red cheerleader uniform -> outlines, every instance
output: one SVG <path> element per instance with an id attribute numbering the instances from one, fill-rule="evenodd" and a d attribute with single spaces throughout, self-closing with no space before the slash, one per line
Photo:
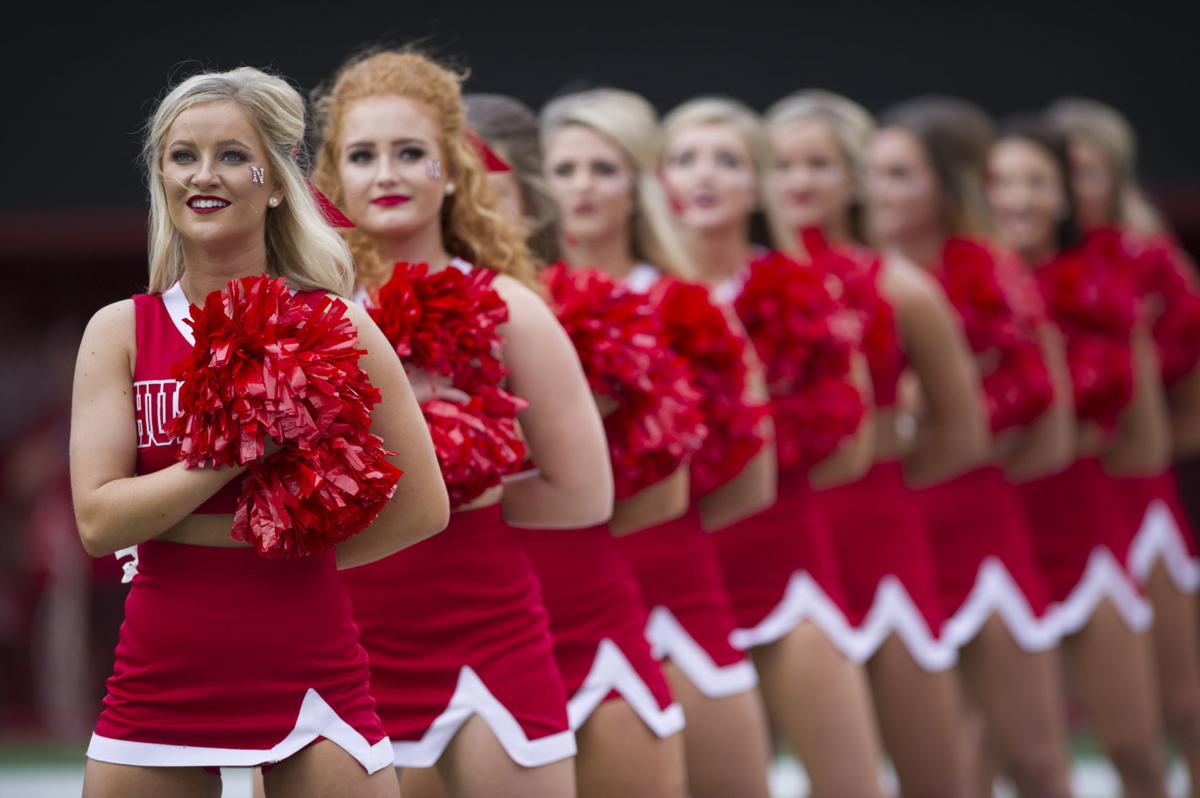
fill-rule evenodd
<path id="1" fill-rule="evenodd" d="M 748 659 L 729 642 L 736 624 L 712 535 L 702 529 L 699 511 L 694 504 L 684 516 L 616 539 L 618 549 L 632 570 L 649 613 L 645 633 L 655 657 L 672 661 L 700 692 L 711 699 L 739 694 L 757 688 L 757 674 Z M 658 269 L 648 264 L 638 264 L 626 278 L 626 285 L 640 293 L 651 293 L 662 277 Z"/>
<path id="2" fill-rule="evenodd" d="M 798 265 L 778 253 L 761 254 L 739 275 L 716 289 L 715 297 L 731 304 L 740 316 L 765 367 L 771 394 L 779 464 L 777 502 L 762 512 L 721 529 L 715 535 L 726 580 L 732 598 L 738 627 L 731 640 L 742 651 L 775 642 L 805 621 L 813 621 L 845 655 L 861 663 L 869 656 L 869 646 L 849 622 L 849 599 L 841 579 L 830 521 L 808 482 L 808 468 L 826 456 L 860 424 L 863 409 L 856 390 L 848 383 L 849 347 L 842 351 L 836 374 L 818 383 L 814 379 L 780 380 L 775 370 L 792 356 L 775 357 L 771 348 L 792 346 L 795 342 L 759 336 L 743 305 L 759 269 L 778 275 L 760 293 L 775 295 L 801 285 L 806 293 L 796 304 L 802 308 L 789 323 L 788 335 L 801 326 L 811 338 L 804 368 L 814 371 L 824 349 L 840 338 L 834 331 L 836 324 L 850 321 L 836 296 L 841 290 L 837 277 Z M 781 382 L 793 383 L 780 389 Z"/>
<path id="3" fill-rule="evenodd" d="M 1132 537 L 1137 524 L 1124 501 L 1119 482 L 1105 473 L 1097 456 L 1081 457 L 1061 472 L 1018 486 L 1028 519 L 1033 528 L 1039 562 L 1055 605 L 1054 612 L 1063 635 L 1082 630 L 1102 600 L 1110 599 L 1131 629 L 1145 630 L 1153 617 L 1149 606 L 1123 568 L 1120 553 Z M 1049 315 L 1063 332 L 1077 418 L 1111 430 L 1132 395 L 1133 373 L 1130 337 L 1136 313 L 1132 290 L 1124 276 L 1110 268 L 1103 239 L 1089 237 L 1084 245 L 1064 252 L 1034 272 Z"/>
<path id="4" fill-rule="evenodd" d="M 1037 563 L 1032 533 L 1016 491 L 998 466 L 986 465 L 918 492 L 933 535 L 940 590 L 947 617 L 945 639 L 960 647 L 971 641 L 991 614 L 1000 615 L 1017 644 L 1026 651 L 1044 651 L 1056 645 L 1060 636 L 1055 617 L 1049 611 L 1049 596 Z M 1053 401 L 1053 387 L 1034 332 L 1041 312 L 1036 290 L 1014 264 L 994 256 L 985 245 L 954 237 L 945 244 L 942 263 L 933 270 L 963 324 L 972 352 L 993 363 L 982 379 L 992 434 L 1027 425 L 1044 412 Z"/>
<path id="5" fill-rule="evenodd" d="M 248 547 L 211 547 L 152 540 L 136 545 L 135 563 L 125 566 L 130 587 L 106 698 L 86 755 L 99 761 L 142 766 L 250 767 L 281 761 L 321 738 L 337 743 L 371 773 L 392 764 L 390 746 L 369 691 L 367 657 L 359 643 L 348 600 L 337 577 L 335 555 L 331 548 L 306 558 L 268 559 Z M 190 355 L 194 341 L 187 323 L 188 303 L 178 284 L 164 294 L 134 296 L 137 353 L 133 377 L 137 443 L 136 474 L 152 473 L 176 462 L 175 446 L 165 429 L 178 412 L 178 384 L 171 376 L 173 366 Z M 195 510 L 199 514 L 233 514 L 240 491 L 236 479 Z M 306 292 L 305 301 L 324 301 L 324 292 Z"/>
<path id="6" fill-rule="evenodd" d="M 945 619 L 938 592 L 936 564 L 930 531 L 917 499 L 904 483 L 902 466 L 898 461 L 877 461 L 860 480 L 817 493 L 834 531 L 835 554 L 846 591 L 848 620 L 855 629 L 869 658 L 893 632 L 903 641 L 913 659 L 924 669 L 935 673 L 953 666 L 957 658 L 955 648 L 940 637 Z M 845 301 L 860 317 L 862 348 L 870 369 L 876 409 L 895 408 L 898 383 L 907 363 L 899 344 L 893 307 L 879 293 L 878 277 L 882 264 L 876 254 L 866 250 L 846 252 L 833 250 L 816 227 L 803 231 L 804 248 L 821 269 L 837 274 L 845 289 Z"/>
<path id="7" fill-rule="evenodd" d="M 500 505 L 492 505 L 453 513 L 445 531 L 377 562 L 341 572 L 370 662 L 371 689 L 390 740 L 392 758 L 396 767 L 429 767 L 436 763 L 459 728 L 474 714 L 483 719 L 513 762 L 530 768 L 573 756 L 577 748 L 567 717 L 566 694 L 554 657 L 554 644 L 534 565 L 501 516 Z M 469 274 L 472 265 L 457 259 L 449 265 Z"/>
<path id="8" fill-rule="evenodd" d="M 1113 268 L 1127 270 L 1151 319 L 1151 329 L 1159 358 L 1163 382 L 1168 391 L 1200 363 L 1200 287 L 1193 269 L 1186 258 L 1170 240 L 1142 240 L 1133 234 L 1110 230 L 1090 232 L 1089 237 L 1108 238 L 1106 251 L 1114 261 Z M 1126 567 L 1138 582 L 1145 584 L 1156 563 L 1161 560 L 1178 589 L 1192 594 L 1200 590 L 1200 562 L 1196 542 L 1196 533 L 1183 509 L 1173 468 L 1145 477 L 1119 477 L 1117 481 L 1125 508 L 1132 516 L 1133 525 L 1125 528 L 1134 535 L 1118 547 Z"/>

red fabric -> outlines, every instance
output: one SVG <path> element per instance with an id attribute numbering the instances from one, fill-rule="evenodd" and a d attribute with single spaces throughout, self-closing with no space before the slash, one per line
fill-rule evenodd
<path id="1" fill-rule="evenodd" d="M 285 738 L 294 726 L 306 690 L 314 688 L 342 719 L 373 744 L 385 736 L 368 687 L 367 657 L 359 643 L 344 590 L 338 582 L 334 552 L 328 550 L 304 559 L 264 559 L 248 548 L 203 547 L 152 540 L 138 545 L 139 567 L 129 591 L 114 666 L 95 733 L 119 740 L 185 746 L 267 750 Z"/>
<path id="2" fill-rule="evenodd" d="M 618 407 L 604 418 L 613 469 L 616 499 L 628 498 L 674 473 L 701 444 L 707 431 L 702 417 L 700 396 L 693 387 L 687 362 L 668 347 L 661 321 L 655 316 L 649 299 L 594 269 L 572 269 L 560 263 L 541 271 L 558 320 L 572 340 L 593 392 L 614 400 Z"/>
<path id="3" fill-rule="evenodd" d="M 483 138 L 470 128 L 464 128 L 464 134 L 468 141 L 477 151 L 487 171 L 491 173 L 511 172 L 511 166 L 498 155 L 486 142 Z"/>
<path id="4" fill-rule="evenodd" d="M 148 474 L 168 467 L 178 462 L 178 447 L 169 427 L 179 412 L 178 383 L 173 375 L 175 366 L 190 356 L 192 348 L 172 320 L 159 294 L 140 294 L 132 297 L 135 311 L 136 357 L 133 376 L 134 404 L 137 438 L 136 475 Z M 245 476 L 234 479 L 196 509 L 194 514 L 231 514 L 235 512 Z"/>
<path id="5" fill-rule="evenodd" d="M 1036 616 L 1041 617 L 1046 612 L 1049 595 L 1036 557 L 1033 536 L 1016 491 L 997 466 L 984 466 L 934 486 L 916 492 L 932 533 L 942 605 L 949 618 L 959 610 L 975 584 L 982 564 L 988 558 L 996 558 L 1003 564 L 1018 586 Z"/>
<path id="6" fill-rule="evenodd" d="M 342 229 L 350 229 L 356 227 L 355 223 L 351 220 L 310 180 L 306 177 L 306 184 L 316 203 L 326 223 L 333 228 Z"/>
<path id="7" fill-rule="evenodd" d="M 1122 562 L 1128 565 L 1130 550 L 1136 536 L 1140 530 L 1150 504 L 1155 501 L 1162 501 L 1170 512 L 1181 534 L 1184 544 L 1192 557 L 1200 556 L 1196 541 L 1196 533 L 1183 506 L 1173 470 L 1166 470 L 1158 474 L 1150 476 L 1124 476 L 1111 478 L 1123 511 L 1127 514 L 1127 522 L 1119 526 L 1121 533 L 1114 544 Z"/>
<path id="8" fill-rule="evenodd" d="M 907 365 L 900 346 L 894 308 L 881 294 L 878 284 L 882 263 L 877 253 L 863 249 L 850 250 L 834 247 L 827 242 L 821 230 L 814 227 L 802 231 L 802 241 L 814 267 L 822 272 L 835 275 L 841 283 L 843 293 L 839 299 L 858 316 L 860 347 L 868 363 L 872 379 L 875 407 L 885 408 L 895 406 L 899 379 Z"/>
<path id="9" fill-rule="evenodd" d="M 366 308 L 403 361 L 449 379 L 453 386 L 471 397 L 467 405 L 432 399 L 422 407 L 453 508 L 466 505 L 500 483 L 502 476 L 519 471 L 527 450 L 516 430 L 515 417 L 527 404 L 501 387 L 507 372 L 500 359 L 501 339 L 497 328 L 508 320 L 508 308 L 492 286 L 496 272 L 478 268 L 465 273 L 451 266 L 431 274 L 427 264 L 397 263 L 388 282 L 371 293 Z"/>
<path id="10" fill-rule="evenodd" d="M 765 366 L 771 398 L 778 459 L 782 467 L 807 469 L 824 459 L 857 430 L 866 411 L 860 395 L 850 381 L 851 355 L 857 345 L 857 319 L 834 297 L 842 292 L 838 278 L 810 267 L 803 267 L 778 252 L 770 252 L 750 263 L 748 277 L 733 305 Z"/>
<path id="11" fill-rule="evenodd" d="M 694 385 L 700 395 L 700 408 L 708 434 L 690 462 L 691 489 L 694 499 L 703 496 L 736 476 L 765 445 L 761 421 L 769 412 L 767 405 L 754 402 L 747 394 L 747 340 L 734 330 L 725 311 L 712 302 L 707 286 L 671 279 L 659 280 L 650 295 L 656 314 L 662 323 L 668 346 L 688 361 Z"/>
<path id="12" fill-rule="evenodd" d="M 992 431 L 996 433 L 1029 424 L 1049 408 L 1053 400 L 1053 384 L 1041 355 L 1036 329 L 1043 315 L 1032 281 L 1017 264 L 1006 258 L 997 258 L 984 244 L 961 238 L 951 238 L 945 243 L 942 262 L 934 271 L 961 320 L 970 346 L 984 364 L 983 388 Z"/>
<path id="13" fill-rule="evenodd" d="M 538 575 L 554 641 L 555 656 L 568 696 L 575 696 L 591 669 L 601 640 L 608 639 L 616 644 L 654 696 L 661 710 L 673 704 L 673 697 L 660 665 L 654 658 L 645 636 L 648 615 L 639 586 L 629 565 L 621 555 L 619 545 L 606 525 L 576 530 L 551 530 L 513 529 L 513 533 L 528 553 Z"/>
<path id="14" fill-rule="evenodd" d="M 1169 236 L 1139 237 L 1127 232 L 1121 237 L 1132 260 L 1131 264 L 1140 294 L 1147 303 L 1164 381 L 1167 386 L 1171 387 L 1200 364 L 1200 281 L 1190 260 Z"/>
<path id="15" fill-rule="evenodd" d="M 1123 563 L 1122 547 L 1131 537 L 1130 530 L 1136 531 L 1121 500 L 1118 487 L 1094 456 L 1079 459 L 1060 473 L 1018 485 L 1019 494 L 1033 532 L 1039 564 L 1054 601 L 1063 601 L 1079 583 L 1091 554 L 1097 547 L 1105 547 Z"/>
<path id="16" fill-rule="evenodd" d="M 671 613 L 718 667 L 725 667 L 745 661 L 745 656 L 730 644 L 729 637 L 735 627 L 733 612 L 725 585 L 713 536 L 701 528 L 698 510 L 693 509 L 680 518 L 615 539 L 623 556 L 629 564 L 639 585 L 647 608 L 664 607 Z"/>
<path id="17" fill-rule="evenodd" d="M 872 606 L 880 583 L 888 576 L 898 579 L 921 613 L 932 634 L 937 637 L 946 618 L 938 589 L 937 567 L 931 532 L 917 499 L 904 483 L 902 468 L 898 462 L 882 462 L 874 465 L 861 480 L 816 493 L 832 528 L 839 571 L 846 589 L 848 618 L 853 626 L 861 626 Z"/>
<path id="18" fill-rule="evenodd" d="M 462 666 L 470 666 L 500 703 L 513 715 L 531 741 L 567 730 L 566 695 L 555 661 L 548 616 L 541 598 L 538 580 L 529 558 L 502 519 L 498 503 L 481 509 L 454 512 L 445 531 L 377 562 L 339 572 L 354 606 L 354 617 L 370 661 L 371 688 L 388 736 L 394 741 L 419 741 L 451 700 Z"/>
<path id="19" fill-rule="evenodd" d="M 300 557 L 335 545 L 364 529 L 390 500 L 401 473 L 387 458 L 382 439 L 371 433 L 371 409 L 381 397 L 358 364 L 357 331 L 342 301 L 315 290 L 293 295 L 283 279 L 260 275 L 238 279 L 207 296 L 203 308 L 191 306 L 189 322 L 196 338 L 192 351 L 171 372 L 180 383 L 176 394 L 179 413 L 168 425 L 168 433 L 178 438 L 180 456 L 190 467 L 248 465 L 232 524 L 231 538 L 253 544 L 264 557 Z M 263 458 L 267 438 L 284 445 L 282 450 Z"/>
<path id="20" fill-rule="evenodd" d="M 714 532 L 725 580 L 733 603 L 738 628 L 747 629 L 755 627 L 778 606 L 784 597 L 789 580 L 797 573 L 806 572 L 842 612 L 846 612 L 848 599 L 840 576 L 832 530 L 822 505 L 808 483 L 806 473 L 797 469 L 781 469 L 779 473 L 778 498 L 774 505 L 762 512 Z"/>
<path id="21" fill-rule="evenodd" d="M 1124 257 L 1118 237 L 1102 231 L 1090 233 L 1083 245 L 1062 252 L 1050 262 L 1037 268 L 1037 279 L 1051 316 L 1064 335 L 1077 418 L 1097 423 L 1103 430 L 1112 430 L 1132 397 L 1134 380 L 1131 335 L 1137 315 L 1136 298 L 1127 267 L 1120 261 Z"/>

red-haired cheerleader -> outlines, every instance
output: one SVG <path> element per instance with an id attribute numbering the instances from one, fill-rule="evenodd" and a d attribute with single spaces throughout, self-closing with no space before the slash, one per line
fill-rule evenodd
<path id="1" fill-rule="evenodd" d="M 870 457 L 869 377 L 855 346 L 856 331 L 833 294 L 838 283 L 777 253 L 754 248 L 752 227 L 773 157 L 757 117 L 738 102 L 701 98 L 675 109 L 664 121 L 663 174 L 691 260 L 718 300 L 733 306 L 762 362 L 772 403 L 778 473 L 778 498 L 724 517 L 714 512 L 704 527 L 714 530 L 738 625 L 732 642 L 753 655 L 767 708 L 805 766 L 818 793 L 868 795 L 879 793 L 879 748 L 866 680 L 858 662 L 864 657 L 861 639 L 847 618 L 848 601 L 841 581 L 829 523 L 811 488 L 853 480 L 864 473 Z"/>
<path id="2" fill-rule="evenodd" d="M 358 226 L 348 236 L 367 303 L 409 368 L 421 375 L 423 405 L 455 509 L 447 532 L 419 547 L 345 576 L 371 663 L 372 687 L 395 757 L 409 793 L 431 794 L 431 773 L 414 770 L 435 766 L 450 795 L 573 796 L 575 743 L 534 567 L 507 525 L 567 529 L 603 523 L 611 513 L 612 485 L 603 428 L 571 342 L 532 286 L 532 267 L 518 229 L 507 220 L 488 185 L 486 169 L 465 126 L 459 76 L 418 54 L 384 51 L 348 62 L 316 101 L 322 141 L 313 178 Z M 540 472 L 502 486 L 501 477 L 520 466 L 526 445 Z"/>
<path id="3" fill-rule="evenodd" d="M 321 216 L 293 154 L 304 139 L 304 101 L 286 81 L 251 68 L 195 75 L 170 90 L 151 117 L 144 151 L 150 191 L 150 292 L 102 309 L 91 321 L 82 341 L 74 391 L 71 450 L 72 487 L 80 536 L 93 556 L 126 549 L 135 558 L 112 677 L 88 752 L 84 795 L 220 795 L 219 766 L 264 766 L 268 794 L 322 795 L 338 789 L 371 796 L 399 795 L 387 736 L 369 692 L 367 662 L 337 570 L 375 561 L 444 527 L 448 510 L 430 440 L 402 369 L 378 329 L 361 309 L 343 299 L 354 285 L 349 251 Z"/>

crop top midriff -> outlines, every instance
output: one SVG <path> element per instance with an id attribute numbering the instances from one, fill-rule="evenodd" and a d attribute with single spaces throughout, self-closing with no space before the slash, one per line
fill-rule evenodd
<path id="1" fill-rule="evenodd" d="M 190 354 L 195 342 L 188 323 L 189 304 L 180 286 L 176 285 L 162 294 L 134 294 L 136 354 L 133 377 L 135 424 L 137 442 L 135 474 L 142 475 L 169 467 L 178 461 L 176 443 L 166 432 L 169 421 L 179 414 L 178 393 L 179 383 L 171 376 L 174 366 Z M 211 515 L 235 513 L 243 477 L 236 477 L 194 510 L 194 514 Z M 309 291 L 296 294 L 305 301 L 314 304 L 324 298 L 324 291 Z"/>

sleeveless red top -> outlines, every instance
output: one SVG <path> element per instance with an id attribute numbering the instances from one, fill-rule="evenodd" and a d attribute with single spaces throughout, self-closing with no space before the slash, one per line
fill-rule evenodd
<path id="1" fill-rule="evenodd" d="M 163 294 L 134 294 L 136 354 L 133 377 L 135 420 L 137 447 L 135 474 L 142 475 L 166 468 L 178 461 L 177 444 L 165 432 L 168 422 L 179 414 L 178 383 L 171 375 L 175 365 L 191 353 L 194 343 L 191 327 L 187 324 L 189 304 L 180 286 L 176 285 Z M 194 514 L 234 514 L 239 499 L 243 477 L 237 477 L 193 511 Z M 300 292 L 297 296 L 307 302 L 321 302 L 326 295 L 323 291 Z"/>

